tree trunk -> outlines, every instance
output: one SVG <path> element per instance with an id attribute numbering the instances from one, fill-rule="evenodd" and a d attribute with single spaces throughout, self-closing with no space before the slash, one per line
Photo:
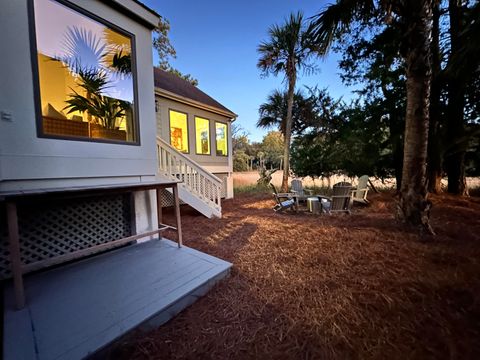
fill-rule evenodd
<path id="1" fill-rule="evenodd" d="M 445 162 L 446 171 L 448 176 L 448 192 L 454 194 L 464 196 L 468 196 L 468 189 L 466 185 L 465 168 L 465 150 L 457 150 L 456 152 L 448 154 L 446 157 Z"/>
<path id="2" fill-rule="evenodd" d="M 449 138 L 454 145 L 448 149 L 445 158 L 445 166 L 448 177 L 448 192 L 460 195 L 467 195 L 464 160 L 466 151 L 464 145 L 455 141 L 464 136 L 465 131 L 464 126 L 465 88 L 463 81 L 455 76 L 451 76 L 448 82 L 447 131 Z M 462 9 L 460 0 L 449 0 L 450 33 L 451 45 L 450 59 L 460 50 L 461 46 L 459 37 L 462 30 Z"/>
<path id="3" fill-rule="evenodd" d="M 396 190 L 399 191 L 401 187 L 402 174 L 403 164 L 403 148 L 402 139 L 399 134 L 403 131 L 398 128 L 399 119 L 398 115 L 395 111 L 390 113 L 390 140 L 392 144 L 392 153 L 393 157 L 394 167 L 396 182 Z"/>
<path id="4" fill-rule="evenodd" d="M 430 101 L 429 126 L 428 153 L 427 171 L 428 187 L 429 192 L 437 194 L 441 192 L 442 166 L 442 161 L 443 153 L 441 149 L 440 118 L 441 114 L 440 107 L 441 83 L 439 77 L 441 69 L 441 59 L 439 49 L 439 23 L 440 15 L 439 2 L 435 2 L 433 10 L 432 44 L 431 43 L 432 59 L 432 80 Z"/>
<path id="5" fill-rule="evenodd" d="M 292 62 L 288 84 L 287 112 L 285 125 L 284 154 L 284 163 L 282 183 L 282 191 L 287 192 L 288 190 L 288 183 L 290 164 L 290 146 L 291 140 L 292 120 L 293 104 L 294 98 L 294 94 L 296 79 L 295 64 Z"/>
<path id="6" fill-rule="evenodd" d="M 387 105 L 391 110 L 389 114 L 389 137 L 392 148 L 392 153 L 394 169 L 394 173 L 396 180 L 396 190 L 399 191 L 401 186 L 401 180 L 403 156 L 403 151 L 402 134 L 405 126 L 403 121 L 401 123 L 401 118 L 399 110 L 396 104 L 397 99 L 392 97 L 391 92 L 387 90 L 387 86 L 382 86 L 383 95 L 388 105 Z"/>
<path id="7" fill-rule="evenodd" d="M 396 190 L 399 191 L 401 187 L 402 176 L 403 162 L 403 145 L 401 136 L 399 134 L 403 131 L 398 128 L 398 124 L 399 120 L 397 114 L 393 111 L 390 115 L 390 141 L 392 145 L 392 152 L 394 169 L 394 173 L 396 181 Z"/>
<path id="8" fill-rule="evenodd" d="M 373 183 L 370 179 L 369 177 L 368 182 L 369 184 L 372 189 L 375 193 L 379 193 L 379 192 L 376 188 Z"/>
<path id="9" fill-rule="evenodd" d="M 407 26 L 406 50 L 405 54 L 407 82 L 407 101 L 402 179 L 399 202 L 397 208 L 397 218 L 405 223 L 419 227 L 423 231 L 434 234 L 429 222 L 431 203 L 427 199 L 426 176 L 426 168 L 428 137 L 431 70 L 430 47 L 432 24 L 432 2 L 427 0 L 409 0 L 407 4 L 408 13 L 404 14 Z"/>

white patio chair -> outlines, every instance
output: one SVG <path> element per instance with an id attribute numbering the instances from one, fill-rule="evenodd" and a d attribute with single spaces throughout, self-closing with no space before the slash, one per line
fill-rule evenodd
<path id="1" fill-rule="evenodd" d="M 350 214 L 351 212 L 350 210 L 352 202 L 352 187 L 350 183 L 346 182 L 341 182 L 333 185 L 333 194 L 331 197 L 320 195 L 318 196 L 320 200 L 321 204 L 322 211 L 323 211 L 329 214 L 335 213 L 342 212 Z"/>
<path id="2" fill-rule="evenodd" d="M 358 179 L 358 183 L 356 187 L 352 189 L 352 198 L 354 202 L 358 202 L 363 204 L 367 204 L 370 202 L 367 200 L 368 186 L 368 182 L 369 178 L 368 175 L 363 175 Z"/>

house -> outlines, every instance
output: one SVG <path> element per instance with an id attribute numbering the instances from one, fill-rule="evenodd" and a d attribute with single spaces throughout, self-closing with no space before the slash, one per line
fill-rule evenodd
<path id="1" fill-rule="evenodd" d="M 231 264 L 181 245 L 181 221 L 166 226 L 162 223 L 162 194 L 170 194 L 178 214 L 178 197 L 200 209 L 212 208 L 210 215 L 221 216 L 222 181 L 212 173 L 229 174 L 227 162 L 216 159 L 202 164 L 178 151 L 164 136 L 157 136 L 152 55 L 151 32 L 158 23 L 159 15 L 136 0 L 19 0 L 3 2 L 0 6 L 0 35 L 3 51 L 0 60 L 0 242 L 0 274 L 4 287 L 3 358 L 8 359 L 81 359 L 101 349 L 133 328 L 155 326 L 164 322 L 205 292 L 213 283 L 227 274 Z M 224 151 L 225 147 L 212 136 L 217 122 L 225 124 L 229 133 L 228 118 L 206 104 L 198 104 L 197 116 L 210 119 L 210 146 L 201 132 L 201 151 L 207 146 Z M 158 237 L 165 228 L 177 229 L 178 244 Z M 228 143 L 226 160 L 231 153 Z"/>
<path id="2" fill-rule="evenodd" d="M 161 160 L 163 155 L 173 153 L 178 158 L 193 160 L 189 164 L 195 173 L 215 175 L 210 177 L 206 176 L 190 183 L 188 175 L 182 174 L 185 191 L 180 193 L 180 198 L 207 216 L 221 216 L 221 208 L 215 204 L 210 193 L 219 190 L 221 198 L 233 198 L 233 180 L 232 176 L 233 168 L 231 132 L 231 124 L 237 116 L 236 114 L 184 79 L 158 68 L 154 68 L 155 103 L 159 156 Z M 174 167 L 170 175 L 176 177 L 179 167 Z"/>

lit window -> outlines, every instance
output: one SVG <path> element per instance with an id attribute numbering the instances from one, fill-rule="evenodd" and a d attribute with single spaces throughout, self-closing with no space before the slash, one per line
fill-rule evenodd
<path id="1" fill-rule="evenodd" d="M 88 138 L 132 142 L 138 142 L 134 108 L 134 74 L 132 64 L 132 35 L 104 23 L 93 15 L 88 15 L 53 0 L 35 0 L 34 5 L 38 75 L 40 95 L 41 119 L 39 124 L 41 136 L 67 138 Z"/>
<path id="2" fill-rule="evenodd" d="M 170 123 L 170 142 L 173 147 L 182 152 L 188 153 L 188 129 L 187 114 L 183 113 L 172 110 L 169 111 Z"/>
<path id="3" fill-rule="evenodd" d="M 210 123 L 208 119 L 201 118 L 199 117 L 195 117 L 195 121 L 196 143 L 196 154 L 210 154 L 210 132 L 209 125 Z"/>
<path id="4" fill-rule="evenodd" d="M 227 124 L 218 122 L 215 123 L 216 133 L 216 154 L 219 156 L 227 156 L 228 154 L 227 132 Z"/>

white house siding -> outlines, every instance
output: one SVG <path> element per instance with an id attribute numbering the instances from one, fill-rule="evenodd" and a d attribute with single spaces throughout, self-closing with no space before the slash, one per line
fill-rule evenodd
<path id="1" fill-rule="evenodd" d="M 129 16 L 109 7 L 107 2 L 95 0 L 71 0 L 71 2 L 133 34 L 135 38 L 138 95 L 137 93 L 140 142 L 141 146 L 51 139 L 37 137 L 31 57 L 29 21 L 27 5 L 28 0 L 2 1 L 0 16 L 0 42 L 2 46 L 2 56 L 0 56 L 0 111 L 11 114 L 11 121 L 0 120 L 0 190 L 29 189 L 64 186 L 75 186 L 147 181 L 155 179 L 156 167 L 155 113 L 154 108 L 151 33 L 149 29 Z M 153 201 L 143 194 L 136 194 L 136 203 L 143 203 L 142 210 L 137 210 L 137 225 L 139 231 L 151 225 L 156 217 L 155 207 L 147 205 Z"/>
<path id="2" fill-rule="evenodd" d="M 188 130 L 189 152 L 187 156 L 213 174 L 221 174 L 222 178 L 226 178 L 225 182 L 226 186 L 225 193 L 226 198 L 233 198 L 233 186 L 232 173 L 233 169 L 232 154 L 231 127 L 231 121 L 228 117 L 160 96 L 158 94 L 155 96 L 156 104 L 156 116 L 157 134 L 163 139 L 170 143 L 169 116 L 169 110 L 175 110 L 187 114 Z M 210 120 L 210 143 L 211 155 L 197 155 L 195 149 L 195 115 Z M 228 150 L 228 156 L 216 156 L 215 130 L 215 121 L 227 124 Z"/>
<path id="3" fill-rule="evenodd" d="M 141 146 L 38 138 L 36 129 L 27 4 L 27 0 L 2 2 L 0 29 L 2 48 L 0 60 L 1 83 L 0 110 L 12 113 L 12 121 L 0 121 L 0 181 L 0 189 L 27 186 L 31 188 L 37 186 L 36 180 L 49 179 L 75 179 L 75 184 L 83 184 L 87 179 L 96 178 L 99 183 L 110 182 L 110 177 L 133 177 L 132 181 L 139 181 L 142 176 L 155 176 L 155 136 L 153 86 L 151 46 L 151 34 L 147 28 L 112 9 L 100 1 L 71 1 L 135 35 L 139 110 Z"/>

